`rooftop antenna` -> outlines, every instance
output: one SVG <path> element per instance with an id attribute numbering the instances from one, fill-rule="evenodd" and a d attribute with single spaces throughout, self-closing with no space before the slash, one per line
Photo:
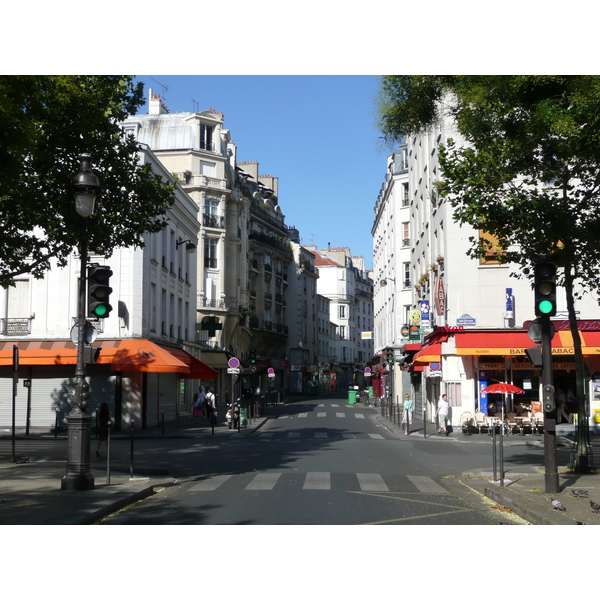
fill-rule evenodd
<path id="1" fill-rule="evenodd" d="M 155 78 L 149 77 L 162 88 L 161 96 L 163 100 L 166 100 L 166 92 L 167 92 L 169 88 L 165 85 L 161 83 L 154 79 Z"/>
<path id="2" fill-rule="evenodd" d="M 193 108 L 194 108 L 193 112 L 197 113 L 198 111 L 198 102 L 191 98 L 193 104 Z"/>

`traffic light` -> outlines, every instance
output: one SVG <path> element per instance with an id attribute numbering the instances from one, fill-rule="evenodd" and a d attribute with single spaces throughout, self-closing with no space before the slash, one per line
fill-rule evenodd
<path id="1" fill-rule="evenodd" d="M 104 319 L 108 317 L 112 309 L 109 300 L 110 293 L 113 291 L 109 284 L 109 280 L 113 273 L 109 266 L 96 266 L 90 268 L 88 272 L 88 317 Z"/>
<path id="2" fill-rule="evenodd" d="M 555 389 L 553 385 L 547 384 L 543 386 L 543 408 L 544 412 L 552 412 L 555 407 Z"/>
<path id="3" fill-rule="evenodd" d="M 394 353 L 393 349 L 387 349 L 386 352 L 387 356 L 386 357 L 387 362 L 389 363 L 393 363 L 394 357 Z"/>
<path id="4" fill-rule="evenodd" d="M 534 307 L 536 316 L 547 317 L 555 316 L 557 312 L 556 301 L 556 264 L 552 262 L 537 262 L 534 267 Z"/>
<path id="5" fill-rule="evenodd" d="M 257 353 L 256 348 L 250 348 L 249 351 L 249 357 L 250 363 L 254 364 L 256 363 L 256 359 Z"/>
<path id="6" fill-rule="evenodd" d="M 80 398 L 79 396 L 80 407 L 84 409 L 88 406 L 90 391 L 90 386 L 87 381 L 83 380 L 80 386 Z"/>

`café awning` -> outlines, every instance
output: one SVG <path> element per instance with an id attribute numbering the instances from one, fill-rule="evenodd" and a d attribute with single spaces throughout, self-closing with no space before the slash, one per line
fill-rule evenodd
<path id="1" fill-rule="evenodd" d="M 426 345 L 414 355 L 412 363 L 414 365 L 424 365 L 428 364 L 432 362 L 441 362 L 441 343 L 433 343 L 435 344 Z"/>
<path id="2" fill-rule="evenodd" d="M 215 371 L 183 350 L 163 347 L 147 339 L 129 338 L 128 339 L 95 341 L 91 346 L 101 348 L 96 364 L 110 364 L 112 371 L 129 371 L 179 373 L 183 377 L 215 379 L 217 375 Z M 77 346 L 70 341 L 8 341 L 0 342 L 0 366 L 12 366 L 14 344 L 19 348 L 19 364 L 31 366 L 42 365 L 77 365 Z"/>

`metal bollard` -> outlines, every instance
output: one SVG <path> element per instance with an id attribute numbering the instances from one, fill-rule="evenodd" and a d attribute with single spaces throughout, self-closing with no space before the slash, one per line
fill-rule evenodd
<path id="1" fill-rule="evenodd" d="M 131 432 L 130 455 L 130 478 L 133 479 L 133 474 L 134 452 L 134 420 L 135 419 L 131 418 Z"/>
<path id="2" fill-rule="evenodd" d="M 57 438 L 58 427 L 59 415 L 59 408 L 56 408 L 55 428 L 55 430 L 54 437 Z"/>
<path id="3" fill-rule="evenodd" d="M 165 432 L 165 430 L 164 413 L 161 413 L 161 432 L 163 436 Z"/>
<path id="4" fill-rule="evenodd" d="M 107 449 L 107 485 L 110 485 L 110 469 L 111 447 L 111 436 L 112 420 L 108 420 L 108 426 Z"/>

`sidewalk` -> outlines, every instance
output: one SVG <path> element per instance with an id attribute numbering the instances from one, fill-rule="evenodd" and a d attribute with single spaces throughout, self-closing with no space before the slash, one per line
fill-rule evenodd
<path id="1" fill-rule="evenodd" d="M 503 485 L 500 480 L 499 465 L 496 474 L 497 481 L 494 481 L 492 454 L 492 438 L 487 434 L 475 434 L 467 436 L 456 430 L 448 436 L 438 436 L 434 424 L 430 423 L 426 425 L 427 435 L 423 434 L 422 421 L 415 420 L 410 436 L 404 435 L 401 427 L 389 419 L 381 415 L 381 409 L 373 407 L 377 414 L 375 418 L 385 427 L 396 434 L 399 438 L 411 441 L 418 439 L 433 443 L 438 443 L 449 440 L 458 444 L 476 444 L 490 447 L 484 458 L 486 466 L 462 473 L 460 480 L 462 484 L 502 506 L 510 508 L 513 512 L 534 525 L 562 525 L 593 524 L 600 525 L 600 514 L 594 514 L 590 505 L 590 499 L 600 504 L 600 472 L 582 475 L 570 472 L 566 463 L 558 464 L 559 484 L 559 492 L 555 494 L 546 493 L 545 471 L 543 465 L 521 465 L 517 467 L 505 465 Z M 504 445 L 528 445 L 543 446 L 543 436 L 529 435 L 511 435 L 504 438 Z M 557 427 L 557 444 L 567 449 L 566 455 L 573 447 L 574 427 Z M 591 439 L 593 455 L 597 464 L 600 459 L 600 439 L 592 434 Z M 555 511 L 551 503 L 552 496 L 564 506 L 565 511 Z M 579 498 L 574 495 L 572 490 L 583 490 L 588 493 Z"/>
<path id="2" fill-rule="evenodd" d="M 92 462 L 91 469 L 95 484 L 93 490 L 79 491 L 61 490 L 61 481 L 66 472 L 65 444 L 60 442 L 55 450 L 51 447 L 55 439 L 54 432 L 39 432 L 26 436 L 23 431 L 17 430 L 15 437 L 15 463 L 10 462 L 12 457 L 12 432 L 3 428 L 0 432 L 2 453 L 0 464 L 0 525 L 44 525 L 91 524 L 119 509 L 151 495 L 162 488 L 173 484 L 175 480 L 164 470 L 154 468 L 144 463 L 143 457 L 136 458 L 132 478 L 130 471 L 116 465 L 111 468 L 110 483 L 108 485 L 106 467 L 98 470 Z M 134 432 L 134 440 L 148 439 L 207 438 L 213 436 L 213 430 L 203 418 L 196 424 L 193 418 L 187 417 L 176 423 L 165 424 L 164 433 L 161 428 Z M 247 427 L 240 430 L 230 430 L 221 422 L 214 429 L 214 437 L 248 435 L 260 428 L 267 420 L 267 416 L 253 420 Z M 27 457 L 19 448 L 19 442 L 37 440 L 44 451 L 28 450 Z M 130 439 L 132 432 L 115 432 L 110 439 Z M 58 433 L 59 440 L 66 440 L 66 429 Z M 91 442 L 91 452 L 95 451 L 95 436 Z M 224 407 L 219 407 L 219 412 L 224 414 Z"/>

